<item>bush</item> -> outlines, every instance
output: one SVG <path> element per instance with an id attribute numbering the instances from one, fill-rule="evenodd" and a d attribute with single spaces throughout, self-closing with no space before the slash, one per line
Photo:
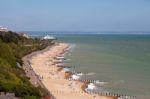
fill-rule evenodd
<path id="1" fill-rule="evenodd" d="M 26 84 L 23 85 L 19 85 L 15 87 L 15 95 L 19 97 L 24 97 L 28 95 L 31 96 L 36 96 L 40 97 L 41 96 L 38 89 L 30 85 L 24 85 Z"/>
<path id="2" fill-rule="evenodd" d="M 4 43 L 0 43 L 0 57 L 4 59 L 12 66 L 16 66 L 16 60 L 12 50 L 10 46 Z"/>
<path id="3" fill-rule="evenodd" d="M 28 76 L 27 78 L 25 74 L 25 73 L 23 70 L 23 69 L 17 67 L 17 62 L 22 65 L 23 62 L 22 62 L 21 58 L 25 55 L 32 52 L 33 51 L 45 48 L 48 45 L 52 43 L 46 41 L 42 41 L 39 39 L 28 39 L 13 32 L 9 31 L 10 32 L 0 32 L 0 92 L 11 92 L 15 93 L 16 96 L 25 99 L 40 99 L 42 95 L 43 96 L 47 95 L 48 91 L 40 87 L 37 88 L 30 84 Z"/>

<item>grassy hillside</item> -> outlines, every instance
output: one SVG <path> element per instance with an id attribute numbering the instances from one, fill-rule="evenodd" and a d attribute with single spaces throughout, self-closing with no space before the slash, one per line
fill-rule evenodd
<path id="1" fill-rule="evenodd" d="M 46 94 L 44 89 L 43 89 L 39 87 L 37 88 L 32 85 L 29 81 L 29 78 L 26 77 L 24 72 L 20 66 L 22 65 L 22 61 L 21 58 L 25 55 L 30 53 L 33 51 L 42 49 L 51 44 L 51 42 L 38 39 L 28 39 L 13 32 L 9 31 L 10 32 L 0 32 L 0 92 L 11 92 L 15 93 L 16 96 L 19 97 L 26 99 L 39 99 L 44 95 Z"/>

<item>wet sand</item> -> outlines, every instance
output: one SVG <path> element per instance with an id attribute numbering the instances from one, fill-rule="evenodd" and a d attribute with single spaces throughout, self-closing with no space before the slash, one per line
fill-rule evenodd
<path id="1" fill-rule="evenodd" d="M 58 72 L 59 67 L 57 67 L 55 60 L 56 57 L 61 55 L 61 54 L 65 53 L 66 49 L 68 49 L 69 45 L 70 44 L 63 43 L 59 43 L 45 50 L 32 55 L 32 56 L 28 57 L 30 67 L 32 71 L 27 71 L 29 72 L 28 75 L 31 72 L 35 74 L 35 79 L 31 82 L 34 84 L 38 84 L 42 83 L 43 86 L 48 89 L 49 92 L 57 99 L 117 99 L 117 97 L 109 96 L 100 96 L 97 94 L 89 94 L 85 92 L 84 91 L 82 87 L 83 86 L 83 82 L 78 81 L 74 81 L 65 79 L 66 75 L 67 74 L 60 69 Z M 34 74 L 30 75 L 29 76 L 29 77 L 33 75 Z M 26 66 L 25 69 L 27 68 Z"/>

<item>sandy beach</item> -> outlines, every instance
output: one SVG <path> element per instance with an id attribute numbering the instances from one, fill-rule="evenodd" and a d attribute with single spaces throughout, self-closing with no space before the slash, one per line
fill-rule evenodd
<path id="1" fill-rule="evenodd" d="M 57 62 L 56 57 L 57 57 L 65 53 L 66 49 L 68 49 L 69 45 L 69 44 L 64 43 L 60 43 L 58 44 L 57 44 L 44 50 L 45 51 L 38 52 L 34 54 L 31 55 L 33 56 L 29 56 L 28 57 L 29 64 L 31 69 L 34 74 L 34 77 L 32 73 L 32 75 L 34 80 L 32 80 L 32 83 L 36 85 L 41 83 L 41 85 L 42 85 L 57 99 L 117 99 L 117 97 L 109 96 L 101 96 L 97 94 L 89 94 L 83 91 L 83 89 L 81 88 L 83 84 L 83 82 L 71 80 L 64 79 L 66 74 L 63 70 L 59 71 L 57 70 L 61 68 L 56 65 Z M 32 71 L 28 71 L 29 72 L 28 74 L 29 78 L 31 76 L 30 72 Z M 26 70 L 26 74 L 27 72 L 27 67 L 24 67 L 24 69 Z M 32 58 L 30 59 L 29 57 L 30 57 Z"/>

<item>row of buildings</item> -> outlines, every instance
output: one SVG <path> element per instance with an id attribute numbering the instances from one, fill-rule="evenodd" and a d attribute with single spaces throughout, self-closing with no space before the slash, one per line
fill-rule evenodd
<path id="1" fill-rule="evenodd" d="M 45 36 L 41 39 L 46 40 L 55 40 L 57 39 L 53 36 L 45 35 L 47 36 Z M 1 26 L 0 27 L 0 32 L 8 32 L 9 31 L 8 28 Z M 28 33 L 22 32 L 18 32 L 18 34 L 27 38 L 28 38 L 30 37 L 26 34 Z"/>
<path id="2" fill-rule="evenodd" d="M 0 27 L 0 32 L 8 32 L 9 31 L 8 28 L 1 26 Z M 26 34 L 27 33 L 22 32 L 18 33 L 18 34 L 27 38 L 28 38 L 30 37 Z"/>

